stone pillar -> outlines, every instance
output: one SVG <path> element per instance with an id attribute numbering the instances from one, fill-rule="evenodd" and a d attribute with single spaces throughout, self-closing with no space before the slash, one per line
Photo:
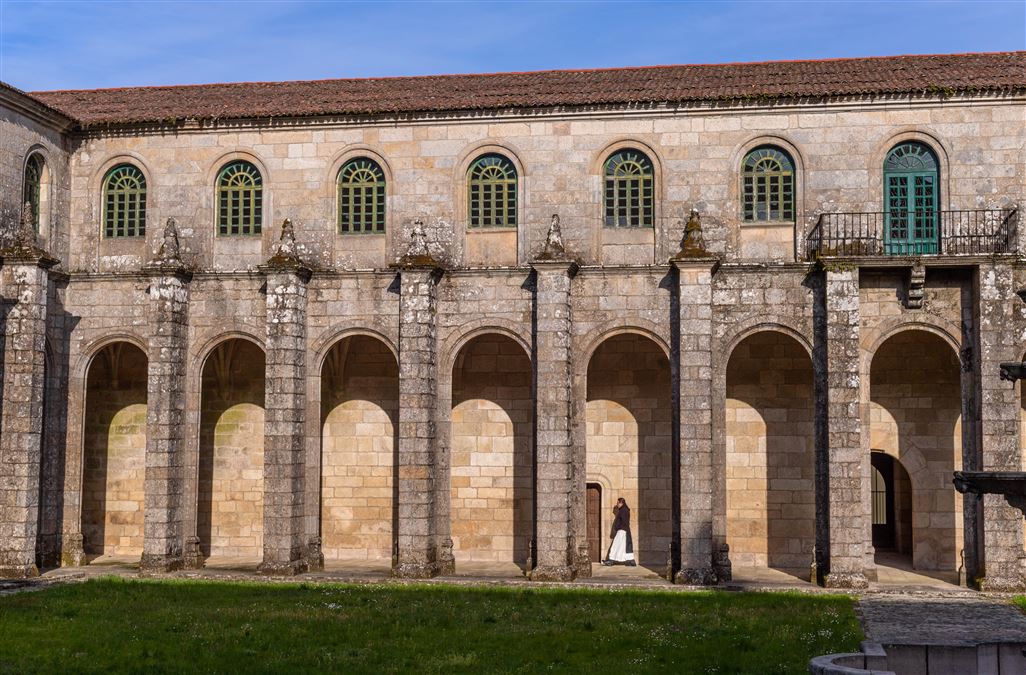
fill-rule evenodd
<path id="1" fill-rule="evenodd" d="M 701 247 L 687 254 L 687 235 L 682 252 L 672 261 L 677 277 L 677 299 L 679 318 L 678 346 L 679 392 L 676 396 L 679 416 L 680 482 L 680 568 L 675 577 L 676 583 L 692 585 L 709 585 L 717 582 L 713 564 L 713 422 L 712 417 L 713 379 L 712 356 L 712 277 L 719 260 L 707 256 Z"/>
<path id="2" fill-rule="evenodd" d="M 1021 471 L 1023 466 L 1020 445 L 1020 415 L 1021 401 L 1014 382 L 1000 380 L 1000 362 L 1020 362 L 1024 348 L 1013 329 L 1018 298 L 1015 293 L 1013 270 L 1010 264 L 992 262 L 979 265 L 975 282 L 977 338 L 977 371 L 980 430 L 979 439 L 983 471 Z M 1010 506 L 1001 495 L 988 494 L 983 496 L 983 574 L 982 591 L 1022 591 L 1026 585 L 1022 514 Z"/>
<path id="3" fill-rule="evenodd" d="M 267 575 L 294 574 L 306 571 L 308 564 L 305 556 L 306 542 L 304 535 L 304 463 L 306 420 L 306 351 L 307 286 L 312 271 L 298 259 L 292 222 L 285 220 L 278 251 L 260 270 L 266 275 L 266 331 L 264 479 L 263 560 L 259 570 Z"/>
<path id="4" fill-rule="evenodd" d="M 400 280 L 399 376 L 398 518 L 398 552 L 393 564 L 393 574 L 398 577 L 425 578 L 455 571 L 450 546 L 443 546 L 444 551 L 439 551 L 435 519 L 435 479 L 437 444 L 436 431 L 437 397 L 436 330 L 436 293 L 443 272 L 429 257 L 423 256 L 401 265 Z"/>
<path id="5" fill-rule="evenodd" d="M 541 581 L 569 581 L 575 577 L 574 551 L 571 516 L 571 499 L 573 490 L 571 420 L 572 416 L 571 315 L 570 294 L 571 280 L 577 269 L 574 262 L 549 260 L 532 263 L 536 276 L 534 342 L 536 446 L 536 565 L 530 572 L 530 579 Z"/>
<path id="6" fill-rule="evenodd" d="M 36 558 L 42 442 L 46 327 L 49 269 L 58 262 L 34 246 L 33 240 L 27 239 L 1 252 L 0 283 L 8 306 L 4 323 L 2 387 L 0 405 L 0 577 L 24 578 L 39 575 Z"/>
<path id="7" fill-rule="evenodd" d="M 819 547 L 825 546 L 827 551 L 818 553 L 819 560 L 827 568 L 823 583 L 830 588 L 865 588 L 869 584 L 864 569 L 864 548 L 869 532 L 863 499 L 863 459 L 860 382 L 860 329 L 859 272 L 856 267 L 826 270 L 824 282 L 824 304 L 819 338 L 826 341 L 818 351 L 817 369 L 826 376 L 818 375 L 820 400 L 817 411 L 821 426 L 817 438 L 817 479 L 818 513 L 821 528 L 826 525 L 826 537 L 817 537 Z"/>
<path id="8" fill-rule="evenodd" d="M 144 544 L 140 568 L 144 572 L 169 572 L 186 566 L 195 567 L 201 563 L 194 551 L 186 565 L 184 534 L 185 430 L 186 371 L 188 360 L 188 313 L 191 275 L 185 267 L 172 261 L 155 261 L 143 269 L 150 275 L 149 297 L 150 305 L 148 348 L 147 427 L 145 463 L 145 484 Z"/>

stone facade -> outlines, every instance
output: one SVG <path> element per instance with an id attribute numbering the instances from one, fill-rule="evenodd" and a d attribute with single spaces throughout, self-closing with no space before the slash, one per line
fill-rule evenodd
<path id="1" fill-rule="evenodd" d="M 1019 96 L 919 95 L 781 103 L 755 101 L 668 108 L 547 109 L 393 117 L 243 120 L 85 129 L 15 91 L 0 99 L 0 212 L 5 224 L 0 282 L 3 402 L 0 411 L 0 572 L 32 575 L 40 565 L 81 564 L 97 554 L 138 556 L 153 572 L 200 564 L 206 556 L 254 559 L 269 573 L 294 573 L 331 561 L 390 559 L 396 575 L 420 577 L 449 572 L 464 562 L 515 562 L 540 581 L 590 574 L 589 536 L 608 542 L 611 504 L 622 495 L 633 509 L 635 549 L 642 563 L 683 583 L 712 583 L 735 567 L 770 566 L 839 586 L 863 586 L 873 575 L 871 453 L 892 455 L 909 474 L 912 567 L 980 580 L 989 588 L 1021 588 L 1026 574 L 1022 524 L 1000 501 L 961 499 L 949 485 L 953 469 L 1024 467 L 1024 392 L 998 378 L 997 365 L 1026 353 L 1024 232 L 1013 233 L 1009 254 L 809 257 L 805 240 L 823 213 L 883 211 L 883 157 L 899 142 L 916 139 L 939 157 L 941 210 L 1010 209 L 1026 205 L 1026 100 Z M 739 166 L 747 151 L 764 144 L 784 148 L 795 161 L 795 222 L 767 225 L 742 223 Z M 654 165 L 654 228 L 603 228 L 602 164 L 612 151 L 630 147 L 646 153 Z M 519 227 L 499 232 L 469 230 L 465 178 L 469 163 L 487 151 L 506 155 L 518 170 Z M 347 158 L 374 157 L 387 176 L 385 234 L 339 234 L 335 177 Z M 250 160 L 263 175 L 263 234 L 249 237 L 216 236 L 214 178 L 227 160 Z M 147 178 L 147 235 L 137 239 L 108 239 L 101 234 L 101 180 L 109 168 L 128 161 Z M 15 243 L 26 156 L 41 152 L 50 174 L 35 258 Z M 180 258 L 161 258 L 166 219 L 176 218 Z M 701 248 L 680 246 L 692 210 L 701 215 Z M 545 247 L 552 213 L 560 214 L 564 252 Z M 587 516 L 591 485 L 600 488 L 600 527 Z M 295 246 L 283 254 L 282 221 L 295 222 Z M 410 256 L 415 229 L 424 231 L 426 249 Z M 114 351 L 129 365 L 115 376 L 108 357 Z"/>

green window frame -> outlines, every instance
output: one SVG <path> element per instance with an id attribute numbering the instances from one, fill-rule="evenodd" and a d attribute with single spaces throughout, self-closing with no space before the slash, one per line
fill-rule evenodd
<path id="1" fill-rule="evenodd" d="M 624 149 L 611 155 L 604 164 L 605 187 L 604 202 L 604 226 L 609 227 L 648 228 L 654 227 L 654 169 L 651 160 L 642 152 L 632 149 Z"/>
<path id="2" fill-rule="evenodd" d="M 366 157 L 359 157 L 346 162 L 339 171 L 337 183 L 338 228 L 340 233 L 347 234 L 370 233 L 380 234 L 385 232 L 386 197 L 386 183 L 384 173 L 378 163 Z"/>
<path id="3" fill-rule="evenodd" d="M 109 170 L 103 181 L 103 212 L 104 234 L 105 238 L 128 238 L 145 236 L 146 208 L 146 181 L 142 172 L 136 167 L 130 164 L 120 164 Z"/>
<path id="4" fill-rule="evenodd" d="M 764 146 L 750 151 L 744 159 L 742 171 L 742 205 L 743 221 L 748 223 L 769 222 L 793 222 L 795 218 L 794 197 L 794 165 L 789 155 L 776 147 Z"/>
<path id="5" fill-rule="evenodd" d="M 260 235 L 262 231 L 262 177 L 259 171 L 252 163 L 242 160 L 236 160 L 225 165 L 219 173 L 217 181 L 218 236 L 239 236 Z"/>
<path id="6" fill-rule="evenodd" d="M 895 146 L 886 156 L 883 167 L 885 223 L 884 237 L 885 253 L 892 255 L 910 255 L 935 254 L 939 252 L 940 181 L 939 164 L 936 156 L 930 147 L 921 142 L 909 141 Z"/>
<path id="7" fill-rule="evenodd" d="M 27 202 L 31 206 L 33 217 L 33 225 L 35 232 L 39 233 L 41 192 L 44 164 L 42 156 L 38 153 L 33 153 L 27 158 L 25 166 L 22 206 Z"/>
<path id="8" fill-rule="evenodd" d="M 498 154 L 486 154 L 475 160 L 468 170 L 468 213 L 469 227 L 473 229 L 494 228 L 515 228 L 517 224 L 517 201 L 518 179 L 516 168 L 508 158 Z"/>

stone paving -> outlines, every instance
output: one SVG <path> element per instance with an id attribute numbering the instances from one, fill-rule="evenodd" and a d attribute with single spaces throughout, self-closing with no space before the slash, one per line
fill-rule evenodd
<path id="1" fill-rule="evenodd" d="M 986 643 L 1005 642 L 1026 642 L 1026 615 L 1006 599 L 981 595 L 943 596 L 900 596 L 875 594 L 861 599 L 859 606 L 867 639 L 880 644 L 973 646 Z"/>

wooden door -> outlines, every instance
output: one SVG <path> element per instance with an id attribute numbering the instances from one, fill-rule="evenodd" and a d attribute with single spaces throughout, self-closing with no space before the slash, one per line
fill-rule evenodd
<path id="1" fill-rule="evenodd" d="M 589 550 L 589 557 L 592 562 L 598 562 L 602 560 L 602 545 L 603 541 L 602 534 L 601 511 L 601 487 L 597 484 L 588 484 L 586 497 L 587 519 L 587 531 Z"/>

